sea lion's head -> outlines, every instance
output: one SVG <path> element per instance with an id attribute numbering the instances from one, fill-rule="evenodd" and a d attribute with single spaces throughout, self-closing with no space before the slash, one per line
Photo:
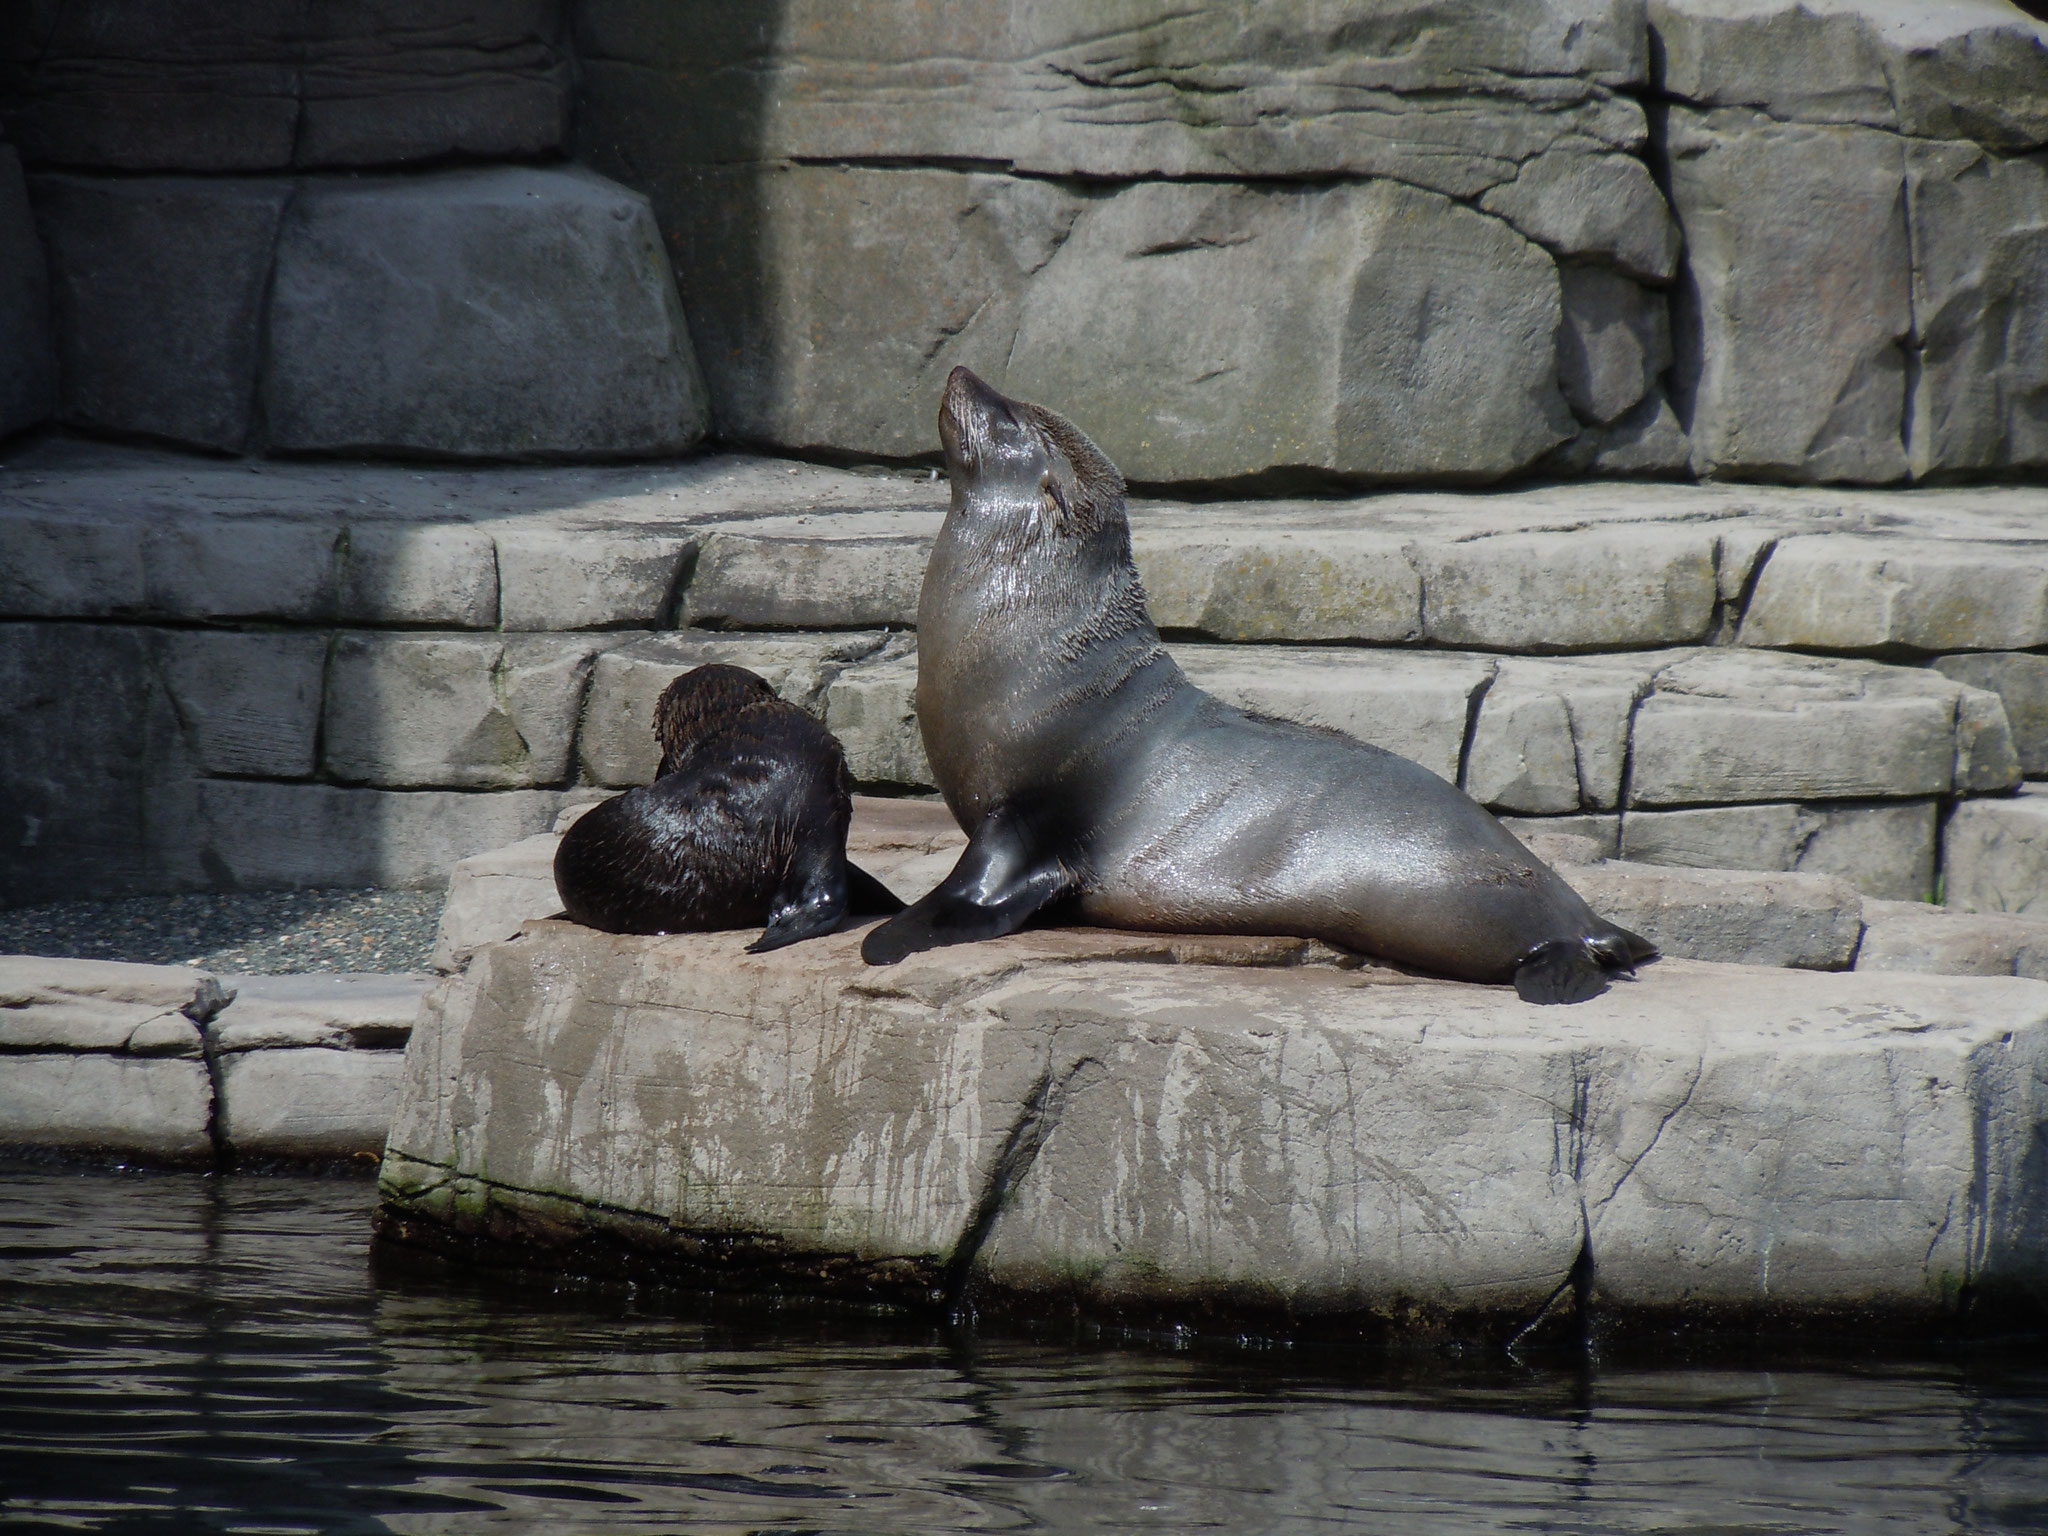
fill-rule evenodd
<path id="1" fill-rule="evenodd" d="M 971 510 L 976 522 L 1030 536 L 1045 532 L 1084 536 L 1123 522 L 1124 481 L 1113 465 L 1070 421 L 1047 409 L 1003 396 L 963 366 L 950 373 L 939 413 L 939 428 L 957 513 Z"/>
<path id="2" fill-rule="evenodd" d="M 664 770 L 696 741 L 746 708 L 776 699 L 777 695 L 764 679 L 743 667 L 715 663 L 700 666 L 679 676 L 665 689 L 656 704 L 654 726 L 663 755 Z"/>

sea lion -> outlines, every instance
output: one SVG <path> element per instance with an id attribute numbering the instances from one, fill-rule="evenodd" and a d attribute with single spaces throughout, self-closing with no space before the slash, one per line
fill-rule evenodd
<path id="1" fill-rule="evenodd" d="M 645 934 L 767 925 L 749 952 L 773 950 L 833 930 L 848 914 L 879 915 L 901 911 L 903 903 L 845 857 L 852 788 L 841 744 L 807 712 L 780 699 L 762 678 L 742 668 L 714 663 L 688 671 L 669 685 L 656 704 L 655 727 L 663 754 L 655 781 L 605 802 L 580 817 L 563 836 L 553 864 L 557 890 L 571 919 L 605 931 Z"/>
<path id="2" fill-rule="evenodd" d="M 1596 916 L 1564 881 L 1467 795 L 1418 764 L 1340 733 L 1242 712 L 1193 687 L 1160 644 L 1131 555 L 1122 478 L 1082 432 L 1052 411 L 1004 397 L 962 367 L 949 376 L 938 424 L 953 488 L 949 511 L 928 564 L 919 608 L 917 712 L 936 781 L 970 843 L 940 887 L 866 936 L 863 957 L 883 965 L 925 948 L 1007 934 L 1050 905 L 1089 923 L 1150 930 L 1304 935 L 1448 977 L 1513 985 L 1530 1002 L 1576 1002 L 1606 989 L 1607 975 L 1655 954 L 1648 942 Z"/>

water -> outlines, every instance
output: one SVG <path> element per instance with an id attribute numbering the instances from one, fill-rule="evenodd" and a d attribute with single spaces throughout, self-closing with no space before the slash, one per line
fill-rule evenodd
<path id="1" fill-rule="evenodd" d="M 1701 1536 L 1802 1532 L 2048 1531 L 2048 1355 L 2032 1344 L 1929 1360 L 1800 1368 L 1517 1367 L 1512 1362 L 1132 1345 L 953 1330 L 814 1307 L 485 1282 L 370 1264 L 365 1180 L 18 1170 L 0 1172 L 0 1531 L 462 1531 L 859 1532 L 1614 1532 Z"/>

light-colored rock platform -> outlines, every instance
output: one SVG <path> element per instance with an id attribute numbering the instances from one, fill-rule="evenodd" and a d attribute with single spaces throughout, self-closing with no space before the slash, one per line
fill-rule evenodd
<path id="1" fill-rule="evenodd" d="M 322 1160 L 376 1156 L 385 1143 L 403 1052 L 429 979 L 421 976 L 332 974 L 217 976 L 194 968 L 11 955 L 0 956 L 0 1146 L 125 1155 L 189 1163 L 240 1156 Z"/>
<path id="2" fill-rule="evenodd" d="M 431 992 L 412 1041 L 383 1174 L 386 1230 L 402 1239 L 516 1237 L 533 1244 L 623 1243 L 742 1285 L 790 1278 L 930 1305 L 978 1286 L 991 1295 L 1061 1294 L 1094 1309 L 1210 1307 L 1215 1315 L 1359 1311 L 1416 1324 L 1462 1316 L 1535 1317 L 1587 1260 L 1596 1308 L 1950 1313 L 1967 1297 L 2048 1297 L 2048 1173 L 2038 1150 L 2048 1115 L 2048 984 L 2011 978 L 1833 975 L 1665 960 L 1587 1005 L 1541 1010 L 1497 989 L 1415 978 L 1284 940 L 1181 939 L 1086 930 L 1043 931 L 864 968 L 852 931 L 765 957 L 744 954 L 745 934 L 629 939 L 539 920 Z"/>

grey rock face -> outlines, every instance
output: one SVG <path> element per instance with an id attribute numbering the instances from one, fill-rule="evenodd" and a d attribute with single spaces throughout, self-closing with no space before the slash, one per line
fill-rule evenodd
<path id="1" fill-rule="evenodd" d="M 17 153 L 12 146 L 0 144 L 0 439 L 49 418 L 56 406 L 57 380 L 49 317 L 49 288 L 45 253 L 38 237 Z"/>
<path id="2" fill-rule="evenodd" d="M 1907 198 L 1912 221 L 1914 318 L 1919 347 L 1919 386 L 1911 399 L 1913 468 L 1916 474 L 1981 472 L 2048 464 L 2048 155 L 2006 158 L 1969 143 L 1915 143 L 1906 149 Z M 2048 124 L 2048 26 L 2042 26 L 2040 83 L 2033 92 L 2043 124 Z"/>
<path id="3" fill-rule="evenodd" d="M 2027 150 L 2048 143 L 2048 97 L 2042 68 L 2048 60 L 2048 26 L 2000 0 L 1955 0 L 1936 6 L 1897 0 L 1805 0 L 1799 4 L 1759 4 L 1752 0 L 1649 0 L 1648 19 L 1662 59 L 1662 87 L 1699 104 L 1757 106 L 1779 119 L 1863 124 L 1917 137 L 1975 140 L 2004 151 Z"/>
<path id="4" fill-rule="evenodd" d="M 225 4 L 102 0 L 79 4 L 24 0 L 0 19 L 0 91 L 7 130 L 34 163 L 139 171 L 248 171 L 321 166 L 371 166 L 452 156 L 529 156 L 556 148 L 564 137 L 568 108 L 568 62 L 556 0 L 433 0 L 396 7 L 373 0 L 232 0 Z"/>
<path id="5" fill-rule="evenodd" d="M 690 10 L 656 16 L 621 0 L 579 6 L 576 37 L 586 76 L 586 113 L 578 135 L 595 148 L 634 138 L 643 162 L 695 165 L 751 160 L 840 158 L 995 162 L 1029 172 L 1111 179 L 1188 176 L 1388 176 L 1466 199 L 1512 179 L 1527 159 L 1555 145 L 1587 155 L 1628 146 L 1641 132 L 1640 114 L 1616 91 L 1646 78 L 1645 35 L 1640 11 L 1612 0 L 1517 0 L 1494 6 L 1439 0 L 1334 18 L 1315 4 L 1284 0 L 1247 14 L 1224 7 L 1179 8 L 1154 0 L 1118 7 L 1112 26 L 1091 6 L 1047 3 L 1022 11 L 967 8 L 940 16 L 911 6 L 867 7 L 857 13 L 823 0 L 798 0 L 768 26 Z"/>
<path id="6" fill-rule="evenodd" d="M 600 178 L 576 171 L 505 169 L 417 178 L 306 183 L 280 233 L 266 359 L 265 407 L 271 444 L 286 450 L 422 450 L 472 456 L 655 454 L 678 452 L 697 442 L 706 424 L 702 388 L 659 237 L 644 199 Z"/>
<path id="7" fill-rule="evenodd" d="M 1676 334 L 1681 417 L 1688 421 L 1696 473 L 1878 483 L 1902 479 L 1908 468 L 1904 431 L 1906 342 L 1912 329 L 1909 240 L 1904 210 L 1902 149 L 1896 136 L 1869 129 L 1779 122 L 1744 107 L 1705 111 L 1673 106 L 1665 133 L 1673 208 L 1686 237 L 1687 271 L 1680 285 Z"/>
<path id="8" fill-rule="evenodd" d="M 1136 186 L 1089 210 L 1030 287 L 1002 386 L 1024 398 L 1051 402 L 1086 428 L 1131 480 L 1222 480 L 1278 467 L 1308 467 L 1389 479 L 1492 478 L 1531 462 L 1574 430 L 1556 391 L 1557 276 L 1551 259 L 1504 224 L 1412 188 L 1380 183 L 1308 193 L 1158 184 Z"/>
<path id="9" fill-rule="evenodd" d="M 1877 901 L 1864 903 L 1865 932 L 1856 959 L 1856 970 L 1915 971 L 1955 975 L 2020 976 L 2041 979 L 2048 975 L 2048 921 L 2011 915 L 1965 913 L 1919 903 Z"/>
<path id="10" fill-rule="evenodd" d="M 274 181 L 167 178 L 113 179 L 49 176 L 34 180 L 35 210 L 49 252 L 53 324 L 62 377 L 61 413 L 66 421 L 89 428 L 155 436 L 213 449 L 239 451 L 249 444 L 265 293 L 279 223 L 292 189 Z"/>
<path id="11" fill-rule="evenodd" d="M 1643 400 L 1672 361 L 1668 311 L 1664 298 L 1607 269 L 1569 265 L 1561 270 L 1562 320 L 1558 333 L 1557 364 L 1561 388 L 1575 415 L 1583 421 L 1601 425 L 1613 423 Z"/>

